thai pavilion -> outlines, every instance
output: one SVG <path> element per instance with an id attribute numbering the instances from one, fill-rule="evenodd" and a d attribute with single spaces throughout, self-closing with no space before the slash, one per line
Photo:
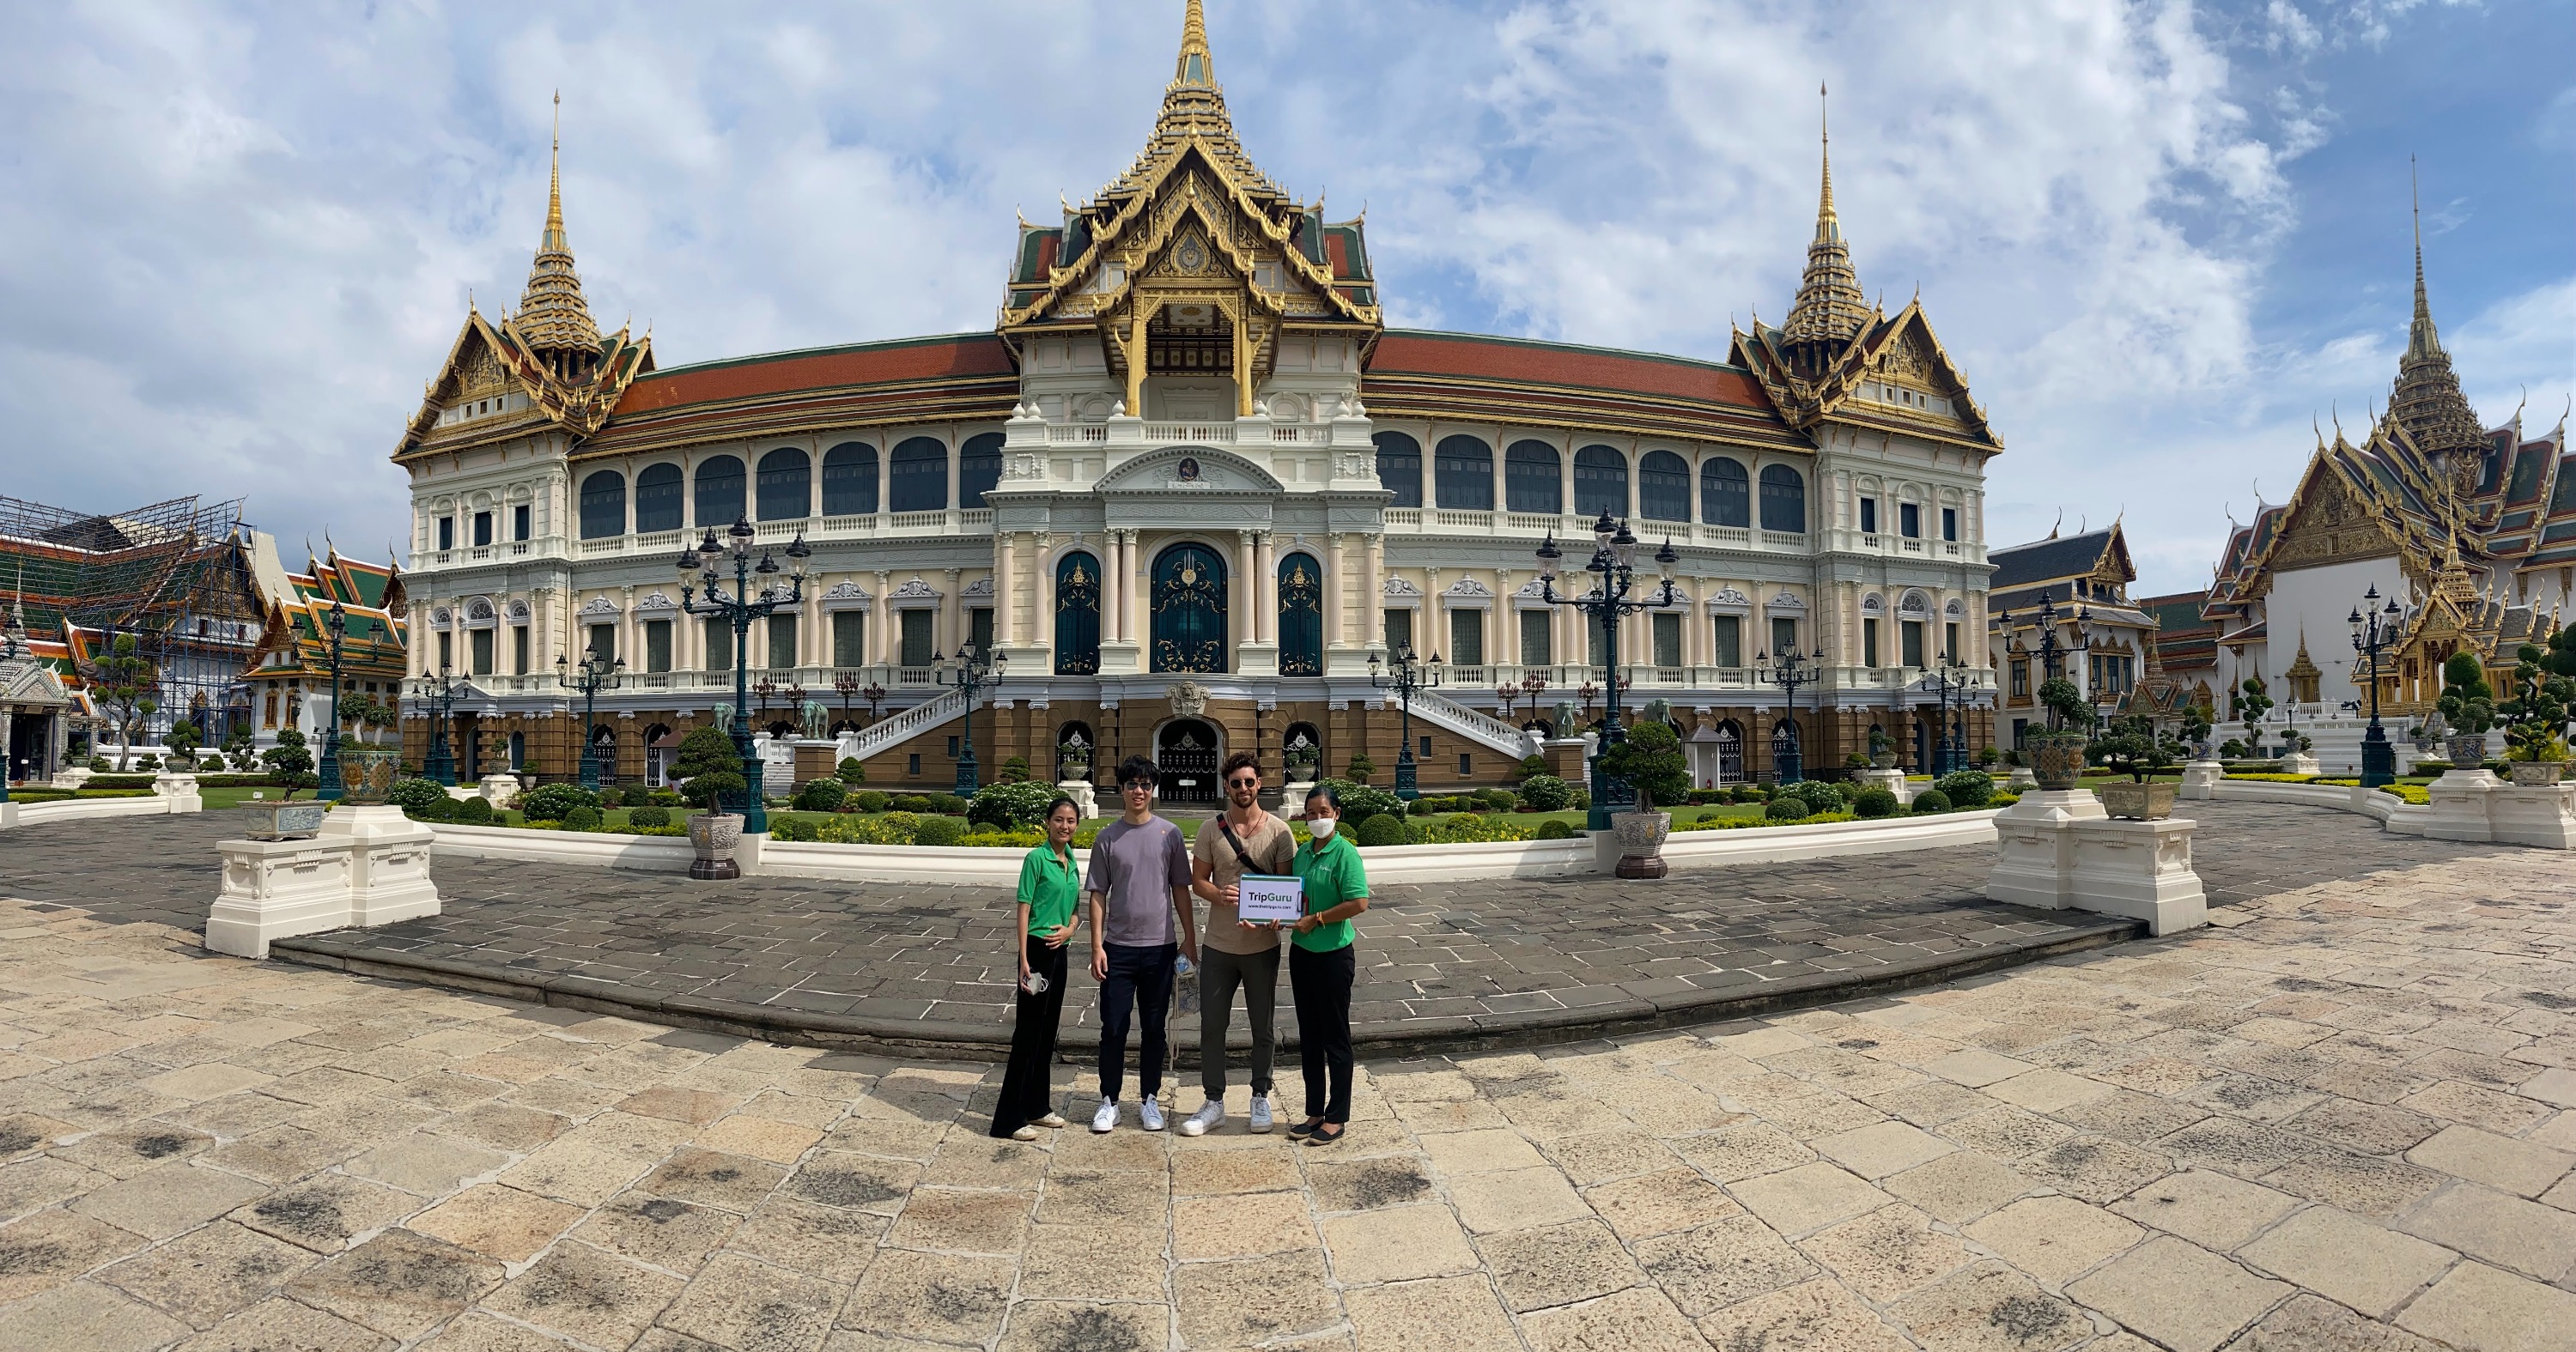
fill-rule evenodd
<path id="1" fill-rule="evenodd" d="M 1553 535 L 1579 568 L 1603 512 L 1678 555 L 1674 604 L 1627 620 L 1618 649 L 1626 705 L 1664 701 L 1704 783 L 1764 776 L 1793 736 L 1811 768 L 1837 765 L 1879 727 L 1913 758 L 1926 664 L 1956 650 L 1986 701 L 1984 467 L 2001 445 L 1916 301 L 1891 315 L 1864 300 L 1825 169 L 1804 278 L 1784 323 L 1736 331 L 1723 361 L 1386 327 L 1362 220 L 1333 221 L 1278 187 L 1236 139 L 1198 0 L 1188 0 L 1176 67 L 1143 150 L 1109 185 L 1050 224 L 1019 226 L 992 330 L 659 367 L 648 336 L 600 332 L 583 300 L 556 182 L 528 286 L 514 314 L 470 313 L 394 453 L 411 476 L 415 523 L 407 585 L 414 685 L 446 668 L 460 684 L 450 729 L 462 772 L 487 769 L 510 743 L 539 774 L 571 775 L 585 734 L 621 777 L 651 776 L 654 749 L 733 702 L 733 630 L 683 613 L 678 554 L 739 521 L 777 552 L 801 536 L 813 552 L 803 600 L 750 629 L 757 723 L 856 726 L 870 786 L 948 786 L 968 707 L 941 670 L 965 646 L 1005 664 L 975 702 L 972 745 L 987 768 L 1021 756 L 1043 777 L 1067 743 L 1093 748 L 1093 777 L 1129 753 L 1157 756 L 1171 796 L 1211 793 L 1217 756 L 1249 747 L 1276 779 L 1292 747 L 1338 774 L 1354 756 L 1395 763 L 1400 713 L 1370 671 L 1399 649 L 1444 659 L 1443 686 L 1412 701 L 1423 789 L 1503 783 L 1561 702 L 1587 723 L 1602 711 L 1599 635 L 1542 597 L 1534 551 Z M 627 673 L 585 730 L 555 664 L 585 648 L 623 658 Z M 1763 668 L 1789 651 L 1812 659 L 1817 676 L 1789 701 Z M 406 700 L 409 759 L 425 755 L 424 702 Z M 1969 744 L 1992 741 L 1992 712 L 1975 708 Z"/>

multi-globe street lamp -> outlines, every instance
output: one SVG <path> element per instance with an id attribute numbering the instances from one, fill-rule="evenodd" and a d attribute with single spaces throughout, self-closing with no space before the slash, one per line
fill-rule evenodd
<path id="1" fill-rule="evenodd" d="M 961 692 L 965 703 L 962 754 L 957 764 L 954 792 L 960 797 L 973 797 L 979 790 L 979 774 L 973 739 L 973 715 L 979 691 L 1003 678 L 1007 659 L 1003 654 L 982 652 L 971 642 L 960 647 L 953 660 L 939 672 L 939 683 L 952 686 Z"/>
<path id="2" fill-rule="evenodd" d="M 331 690 L 329 722 L 317 768 L 317 799 L 334 802 L 343 796 L 339 762 L 341 670 L 348 617 L 341 602 L 335 599 L 324 617 L 323 627 L 327 636 Z"/>
<path id="3" fill-rule="evenodd" d="M 2038 646 L 2034 648 L 2023 645 L 2016 630 L 2013 612 L 2006 610 L 1998 613 L 1998 618 L 2005 631 L 2007 653 L 2019 656 L 2035 654 L 2042 660 L 2043 683 L 2063 677 L 2066 658 L 2090 652 L 2093 637 L 2079 605 L 2072 610 L 2071 616 L 2076 626 L 2076 638 L 2074 644 L 2062 644 L 2058 637 L 2058 615 L 2052 597 L 2043 593 L 2036 621 L 2039 632 Z M 2049 729 L 2058 730 L 2059 716 L 2053 708 L 2047 714 Z"/>
<path id="4" fill-rule="evenodd" d="M 625 664 L 623 658 L 609 658 L 594 648 L 588 652 L 577 666 L 561 655 L 556 662 L 559 686 L 582 693 L 584 700 L 584 716 L 581 729 L 582 747 L 580 781 L 583 788 L 594 791 L 601 787 L 602 779 L 594 737 L 595 697 L 601 690 L 613 690 L 621 687 Z"/>
<path id="5" fill-rule="evenodd" d="M 1440 687 L 1446 667 L 1436 651 L 1427 662 L 1418 661 L 1409 642 L 1399 644 L 1384 664 L 1376 654 L 1370 656 L 1370 676 L 1373 688 L 1393 690 L 1399 698 L 1401 740 L 1395 772 L 1396 794 L 1407 801 L 1418 798 L 1418 772 L 1410 727 L 1410 706 L 1415 692 Z"/>
<path id="6" fill-rule="evenodd" d="M 2396 782 L 2395 752 L 2381 721 L 2379 705 L 2381 652 L 2398 642 L 2405 626 L 2406 610 L 2393 596 L 2382 607 L 2375 583 L 2368 588 L 2362 602 L 2348 617 L 2354 651 L 2362 657 L 2369 684 L 2369 724 L 2362 743 L 2361 786 L 2373 789 Z"/>
<path id="7" fill-rule="evenodd" d="M 1795 720 L 1797 689 L 1819 681 L 1820 668 L 1816 655 L 1801 653 L 1793 644 L 1775 656 L 1766 650 L 1757 653 L 1756 665 L 1764 682 L 1783 689 L 1787 705 L 1789 744 L 1786 748 L 1774 747 L 1775 777 L 1779 784 L 1793 784 L 1803 781 L 1803 736 Z M 1821 725 L 1821 706 L 1819 702 L 1818 714 Z"/>
<path id="8" fill-rule="evenodd" d="M 1668 538 L 1653 556 L 1662 577 L 1658 592 L 1635 597 L 1635 556 L 1640 543 L 1623 520 L 1615 521 L 1605 509 L 1594 523 L 1596 550 L 1584 570 L 1595 575 L 1593 590 L 1579 595 L 1559 596 L 1553 589 L 1564 557 L 1550 532 L 1537 552 L 1543 599 L 1549 604 L 1570 606 L 1600 625 L 1607 691 L 1606 715 L 1590 768 L 1591 805 L 1587 815 L 1587 830 L 1609 830 L 1611 809 L 1630 803 L 1628 786 L 1601 770 L 1601 758 L 1626 739 L 1619 717 L 1621 688 L 1618 642 L 1620 620 L 1626 615 L 1672 606 L 1678 599 L 1673 573 L 1679 559 Z"/>
<path id="9" fill-rule="evenodd" d="M 746 784 L 740 805 L 745 833 L 766 834 L 767 821 L 763 795 L 762 765 L 753 742 L 749 714 L 748 635 L 751 622 L 800 603 L 811 551 L 799 531 L 787 549 L 790 590 L 782 597 L 774 580 L 782 569 L 766 549 L 753 561 L 755 530 L 747 520 L 738 518 L 721 541 L 711 526 L 698 546 L 684 549 L 675 564 L 684 579 L 682 608 L 685 614 L 723 618 L 732 627 L 736 693 L 730 730 Z M 731 591 L 726 592 L 720 566 L 729 561 L 733 575 Z M 753 593 L 754 578 L 759 579 L 759 592 Z"/>
<path id="10" fill-rule="evenodd" d="M 1932 771 L 1936 778 L 1965 769 L 1966 751 L 1953 734 L 1951 707 L 1955 700 L 1964 716 L 1969 693 L 1976 688 L 1975 678 L 1967 674 L 1969 669 L 1958 661 L 1955 651 L 1943 653 L 1940 664 L 1929 669 L 1918 685 L 1921 690 L 1935 694 L 1938 701 L 1940 737 L 1934 752 Z"/>
<path id="11" fill-rule="evenodd" d="M 446 787 L 454 787 L 456 783 L 455 763 L 449 739 L 449 728 L 456 691 L 462 683 L 454 680 L 451 667 L 443 664 L 435 678 L 422 677 L 421 692 L 429 707 L 431 722 L 430 741 L 424 765 L 424 776 Z"/>

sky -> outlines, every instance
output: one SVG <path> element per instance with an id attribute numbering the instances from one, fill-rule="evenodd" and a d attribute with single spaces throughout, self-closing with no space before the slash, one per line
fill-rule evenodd
<path id="1" fill-rule="evenodd" d="M 1211 41 L 1240 139 L 1275 180 L 1341 218 L 1364 210 L 1388 323 L 1725 358 L 1731 324 L 1787 313 L 1816 213 L 1818 85 L 1830 85 L 1837 206 L 1864 288 L 1894 308 L 1916 292 L 2007 449 L 1988 466 L 1990 544 L 2123 518 L 2147 593 L 2204 586 L 2229 521 L 2290 493 L 2324 425 L 2359 434 L 2386 399 L 2411 308 L 2410 157 L 2417 161 L 2432 310 L 2481 417 L 2556 425 L 2576 383 L 2576 28 L 2561 0 L 1869 1 L 1832 5 L 1751 0 L 1208 0 Z M 406 534 L 407 487 L 388 457 L 475 299 L 489 312 L 516 304 L 544 216 L 552 95 L 561 90 L 565 220 L 601 325 L 650 327 L 660 364 L 992 326 L 1016 229 L 1113 179 L 1140 147 L 1173 66 L 1181 0 L 502 5 L 405 0 L 300 8 L 209 0 L 13 0 L 0 77 L 0 494 L 99 511 L 180 496 L 231 497 L 299 563 L 304 540 L 377 559 Z"/>

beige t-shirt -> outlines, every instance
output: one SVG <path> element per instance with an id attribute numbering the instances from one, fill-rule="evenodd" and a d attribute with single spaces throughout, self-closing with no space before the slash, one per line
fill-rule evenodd
<path id="1" fill-rule="evenodd" d="M 1235 884 L 1246 871 L 1286 875 L 1296 847 L 1286 821 L 1265 812 L 1262 824 L 1251 833 L 1236 832 L 1245 852 L 1261 867 L 1248 871 L 1220 828 L 1223 817 L 1209 819 L 1200 826 L 1193 849 L 1193 858 L 1209 863 L 1212 883 L 1219 888 Z M 1279 933 L 1269 929 L 1245 929 L 1240 925 L 1236 907 L 1228 902 L 1207 902 L 1207 917 L 1200 930 L 1202 944 L 1236 954 L 1258 954 L 1276 949 Z"/>

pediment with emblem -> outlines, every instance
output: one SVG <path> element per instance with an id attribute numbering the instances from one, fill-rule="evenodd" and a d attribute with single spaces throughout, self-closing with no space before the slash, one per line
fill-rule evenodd
<path id="1" fill-rule="evenodd" d="M 597 363 L 569 376 L 521 338 L 507 319 L 495 321 L 477 311 L 470 312 L 440 369 L 425 386 L 422 403 L 408 424 L 396 456 L 423 449 L 433 438 L 445 443 L 478 441 L 495 434 L 517 434 L 531 419 L 553 424 L 584 438 L 603 426 L 629 383 L 654 369 L 650 337 L 632 337 L 625 328 L 602 338 Z M 513 396 L 525 396 L 515 409 L 508 403 Z"/>
<path id="2" fill-rule="evenodd" d="M 2403 555 L 2402 542 L 2383 518 L 2321 455 L 2312 462 L 2264 564 L 2265 572 Z"/>
<path id="3" fill-rule="evenodd" d="M 1985 450 L 2002 449 L 1965 378 L 1932 329 L 1918 299 L 1891 317 L 1876 316 L 1820 370 L 1803 368 L 1793 356 L 1785 333 L 1761 322 L 1735 333 L 1729 362 L 1751 370 L 1784 419 L 1803 430 L 1829 420 L 1891 429 Z"/>

